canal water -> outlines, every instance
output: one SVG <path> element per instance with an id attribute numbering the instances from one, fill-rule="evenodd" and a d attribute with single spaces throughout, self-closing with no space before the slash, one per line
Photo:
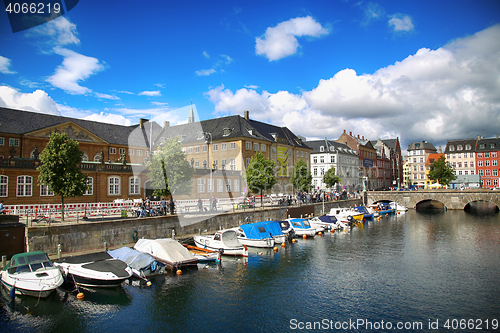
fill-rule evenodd
<path id="1" fill-rule="evenodd" d="M 4 288 L 1 293 L 0 332 L 252 332 L 333 331 L 382 332 L 391 331 L 418 332 L 453 332 L 500 331 L 500 214 L 477 216 L 461 211 L 436 211 L 426 212 L 410 211 L 371 222 L 346 232 L 329 233 L 280 248 L 278 252 L 253 250 L 247 260 L 224 259 L 221 265 L 202 265 L 179 276 L 172 274 L 153 278 L 151 288 L 137 282 L 110 290 L 84 290 L 85 300 L 76 300 L 76 291 L 61 289 L 47 299 L 23 298 L 10 299 Z"/>

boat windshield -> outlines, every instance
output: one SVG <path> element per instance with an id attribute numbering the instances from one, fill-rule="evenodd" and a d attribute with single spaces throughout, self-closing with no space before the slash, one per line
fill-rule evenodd
<path id="1" fill-rule="evenodd" d="M 310 227 L 310 224 L 308 220 L 303 220 L 303 223 L 305 227 Z"/>

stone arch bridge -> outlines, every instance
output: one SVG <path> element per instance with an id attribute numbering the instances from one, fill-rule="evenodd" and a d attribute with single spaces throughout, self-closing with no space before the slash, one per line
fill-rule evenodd
<path id="1" fill-rule="evenodd" d="M 407 191 L 372 191 L 366 192 L 366 201 L 367 205 L 382 201 L 393 201 L 403 205 L 410 209 L 415 208 L 417 204 L 424 201 L 433 200 L 440 202 L 444 205 L 446 209 L 457 210 L 463 210 L 469 203 L 477 201 L 484 201 L 493 203 L 500 208 L 500 191 L 479 189 L 477 190 L 466 190 L 462 191 L 458 190 L 429 190 Z"/>

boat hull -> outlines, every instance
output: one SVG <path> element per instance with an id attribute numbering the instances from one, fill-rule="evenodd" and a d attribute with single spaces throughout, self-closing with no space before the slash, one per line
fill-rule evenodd
<path id="1" fill-rule="evenodd" d="M 15 294 L 21 296 L 28 296 L 44 298 L 48 297 L 55 289 L 63 284 L 64 280 L 59 270 L 55 268 L 53 273 L 47 278 L 43 280 L 37 279 L 35 275 L 36 272 L 24 274 L 23 275 L 20 280 L 19 277 L 14 277 L 6 272 L 2 272 L 1 284 L 10 292 L 13 287 L 15 288 Z M 34 275 L 31 278 L 27 275 Z M 32 282 L 28 281 L 32 280 Z"/>
<path id="2" fill-rule="evenodd" d="M 242 237 L 238 237 L 239 242 L 244 245 L 252 247 L 263 248 L 273 248 L 275 244 L 275 239 L 273 238 L 259 239 L 251 239 Z"/>
<path id="3" fill-rule="evenodd" d="M 222 255 L 233 256 L 241 256 L 248 257 L 248 250 L 243 246 L 233 247 L 229 247 L 221 241 L 215 240 L 213 236 L 208 236 L 199 235 L 192 237 L 197 247 L 204 248 L 214 251 L 222 250 Z"/>

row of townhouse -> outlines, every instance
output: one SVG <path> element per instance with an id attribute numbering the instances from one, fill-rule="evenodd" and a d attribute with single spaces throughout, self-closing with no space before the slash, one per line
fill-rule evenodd
<path id="1" fill-rule="evenodd" d="M 343 180 L 335 186 L 337 191 L 345 190 L 349 192 L 365 190 L 374 190 L 387 189 L 393 187 L 399 187 L 403 180 L 403 165 L 399 138 L 384 140 L 367 140 L 362 136 L 353 136 L 351 131 L 348 135 L 345 130 L 337 140 L 323 140 L 307 141 L 306 144 L 312 148 L 311 157 L 311 165 L 314 188 L 320 190 L 326 189 L 323 179 L 323 174 L 333 166 L 337 175 Z"/>
<path id="2" fill-rule="evenodd" d="M 410 144 L 408 148 L 408 156 L 406 157 L 404 169 L 404 186 L 415 185 L 421 188 L 427 188 L 432 186 L 432 181 L 428 180 L 428 175 L 430 164 L 442 156 L 450 163 L 454 170 L 457 180 L 449 184 L 453 187 L 472 187 L 493 188 L 499 186 L 500 167 L 500 140 L 498 137 L 494 138 L 486 138 L 479 136 L 474 139 L 468 139 L 448 140 L 444 152 L 441 152 L 441 146 L 438 151 L 431 143 L 424 141 Z"/>
<path id="3" fill-rule="evenodd" d="M 168 138 L 174 137 L 180 142 L 187 159 L 195 169 L 190 196 L 179 196 L 174 199 L 233 198 L 248 194 L 245 182 L 244 171 L 252 157 L 259 152 L 275 162 L 278 181 L 271 192 L 293 194 L 293 187 L 290 182 L 293 166 L 300 158 L 309 165 L 311 148 L 287 128 L 256 121 L 249 118 L 249 112 L 245 111 L 243 117 L 238 115 L 195 122 L 192 107 L 186 124 L 174 126 L 165 121 L 162 126 L 155 122 L 140 118 L 140 123 L 130 126 L 117 125 L 40 113 L 4 108 L 0 108 L 0 197 L 7 205 L 60 203 L 60 199 L 43 184 L 39 184 L 37 167 L 40 163 L 39 156 L 47 144 L 51 133 L 56 132 L 66 133 L 71 139 L 78 141 L 84 156 L 80 168 L 87 176 L 89 189 L 83 197 L 65 199 L 66 203 L 89 202 L 109 202 L 119 199 L 138 199 L 151 196 L 154 189 L 150 185 L 146 163 L 155 150 Z"/>

